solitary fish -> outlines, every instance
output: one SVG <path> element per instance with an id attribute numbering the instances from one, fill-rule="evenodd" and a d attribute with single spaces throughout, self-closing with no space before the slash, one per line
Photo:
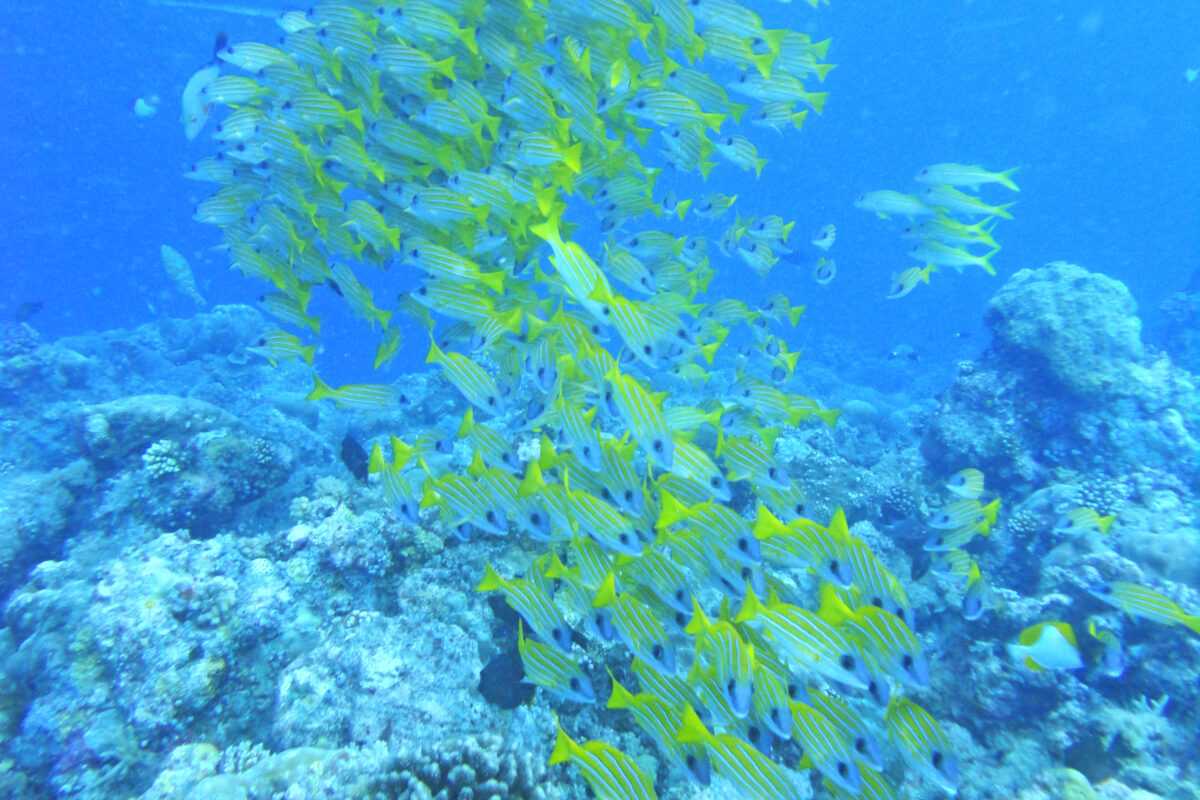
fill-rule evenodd
<path id="1" fill-rule="evenodd" d="M 934 268 L 931 264 L 923 268 L 911 267 L 894 276 L 887 295 L 887 299 L 894 299 L 905 296 L 915 288 L 920 282 L 929 283 L 929 277 Z"/>
<path id="2" fill-rule="evenodd" d="M 207 304 L 204 299 L 199 293 L 190 266 L 185 258 L 173 248 L 164 244 L 161 248 L 161 255 L 165 270 L 182 292 L 188 296 L 202 308 Z"/>
<path id="3" fill-rule="evenodd" d="M 1020 633 L 1017 642 L 1008 645 L 1008 650 L 1011 657 L 1021 662 L 1030 670 L 1071 670 L 1083 668 L 1083 664 L 1073 630 L 1066 622 L 1045 622 L 1029 627 Z"/>

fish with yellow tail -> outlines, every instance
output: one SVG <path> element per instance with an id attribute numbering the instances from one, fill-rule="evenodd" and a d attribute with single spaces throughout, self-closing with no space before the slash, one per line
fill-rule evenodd
<path id="1" fill-rule="evenodd" d="M 1001 172 L 990 172 L 978 165 L 966 165 L 954 163 L 940 163 L 925 167 L 915 178 L 916 182 L 924 184 L 964 186 L 976 191 L 983 183 L 998 183 L 1013 191 L 1020 191 L 1016 184 L 1010 178 L 1019 168 L 1015 167 Z"/>
<path id="2" fill-rule="evenodd" d="M 744 796 L 780 800 L 804 800 L 811 796 L 811 788 L 807 778 L 784 768 L 767 758 L 751 744 L 732 734 L 717 734 L 709 731 L 691 706 L 684 705 L 675 737 L 676 741 L 685 744 L 699 744 L 704 746 L 718 775 L 728 781 Z"/>
<path id="3" fill-rule="evenodd" d="M 1123 649 L 1120 639 L 1113 631 L 1100 628 L 1095 618 L 1090 618 L 1087 623 L 1088 634 L 1101 643 L 1102 649 L 1099 666 L 1102 672 L 1109 677 L 1118 678 L 1124 673 L 1125 663 Z"/>
<path id="4" fill-rule="evenodd" d="M 1034 671 L 1049 670 L 1073 670 L 1083 668 L 1083 664 L 1074 632 L 1069 624 L 1062 622 L 1045 622 L 1031 626 L 1020 633 L 1016 642 L 1007 646 L 1008 652 L 1013 659 L 1020 662 L 1027 668 Z"/>
<path id="5" fill-rule="evenodd" d="M 1078 507 L 1067 512 L 1058 519 L 1053 530 L 1055 534 L 1077 538 L 1093 531 L 1097 531 L 1103 534 L 1107 533 L 1110 526 L 1116 519 L 1115 515 L 1101 515 L 1093 509 L 1082 507 Z"/>
<path id="6" fill-rule="evenodd" d="M 444 376 L 472 405 L 493 416 L 501 416 L 505 413 L 503 398 L 493 378 L 474 361 L 458 353 L 453 352 L 443 353 L 431 336 L 431 344 L 426 359 L 426 363 L 434 363 L 441 367 Z"/>
<path id="7" fill-rule="evenodd" d="M 583 704 L 595 703 L 595 693 L 591 682 L 574 657 L 555 648 L 524 637 L 523 622 L 519 620 L 518 629 L 518 649 L 526 675 L 521 681 L 539 686 L 564 699 Z"/>
<path id="8" fill-rule="evenodd" d="M 651 692 L 633 694 L 614 678 L 608 708 L 628 709 L 639 726 L 654 739 L 674 769 L 702 785 L 709 785 L 711 778 L 711 764 L 704 746 L 697 743 L 680 743 L 674 737 L 678 727 L 677 706 Z"/>
<path id="9" fill-rule="evenodd" d="M 1122 610 L 1131 616 L 1146 619 L 1166 625 L 1181 624 L 1200 635 L 1200 615 L 1188 615 L 1180 606 L 1160 593 L 1149 588 L 1135 583 L 1120 581 L 1112 581 L 1089 587 L 1089 593 L 1106 603 Z"/>
<path id="10" fill-rule="evenodd" d="M 904 270 L 894 275 L 886 297 L 890 299 L 897 299 L 906 295 L 923 282 L 928 285 L 930 276 L 935 270 L 934 266 L 930 264 L 923 268 L 913 267 Z"/>
<path id="11" fill-rule="evenodd" d="M 393 386 L 385 384 L 346 384 L 334 389 L 314 375 L 314 388 L 304 399 L 308 401 L 331 399 L 341 408 L 360 411 L 378 411 L 407 402 L 407 398 Z"/>
<path id="12" fill-rule="evenodd" d="M 890 740 L 910 767 L 924 778 L 952 796 L 957 792 L 959 780 L 958 759 L 950 750 L 948 740 L 935 718 L 919 705 L 905 697 L 897 695 L 890 700 L 885 714 L 884 723 Z"/>
<path id="13" fill-rule="evenodd" d="M 277 329 L 264 333 L 252 347 L 246 347 L 247 351 L 267 359 L 273 366 L 277 366 L 279 362 L 288 362 L 293 360 L 302 359 L 311 367 L 315 358 L 316 345 L 303 346 L 300 339 L 294 335 L 282 330 Z"/>
<path id="14" fill-rule="evenodd" d="M 600 741 L 591 741 L 580 744 L 571 739 L 560 725 L 553 750 L 548 761 L 552 765 L 570 761 L 580 768 L 584 778 L 598 800 L 657 800 L 652 778 L 627 755 L 612 746 Z"/>

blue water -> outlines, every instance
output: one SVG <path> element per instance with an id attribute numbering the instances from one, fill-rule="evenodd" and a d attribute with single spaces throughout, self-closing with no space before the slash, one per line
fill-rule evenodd
<path id="1" fill-rule="evenodd" d="M 983 311 L 1017 272 L 1064 260 L 1124 283 L 1135 297 L 1146 343 L 1164 343 L 1162 304 L 1186 287 L 1200 304 L 1200 79 L 1200 3 L 833 0 L 829 6 L 747 0 L 769 23 L 833 40 L 828 79 L 806 84 L 831 96 L 799 133 L 747 129 L 769 163 L 759 179 L 720 160 L 710 179 L 664 172 L 659 187 L 697 198 L 713 190 L 738 195 L 737 212 L 792 220 L 794 250 L 763 279 L 715 247 L 728 222 L 639 221 L 628 226 L 707 233 L 717 273 L 706 300 L 732 295 L 752 303 L 777 291 L 808 308 L 798 327 L 771 327 L 804 355 L 787 391 L 848 410 L 837 426 L 744 409 L 771 450 L 822 524 L 843 507 L 855 532 L 911 593 L 914 626 L 933 664 L 933 684 L 908 689 L 950 730 L 965 776 L 960 797 L 1016 796 L 1043 767 L 1077 766 L 1094 785 L 1116 776 L 1133 787 L 1185 786 L 1195 800 L 1198 640 L 1174 619 L 1136 620 L 1094 596 L 1097 581 L 1128 580 L 1168 593 L 1191 613 L 1200 612 L 1196 395 L 1184 369 L 1122 350 L 1138 322 L 1122 312 L 1120 291 L 1075 270 L 1048 270 L 1031 303 L 1074 302 L 1074 288 L 1109 305 L 1049 325 L 1057 349 L 1028 339 L 991 349 Z M 603 708 L 608 668 L 629 679 L 627 651 L 590 641 L 588 668 L 602 698 L 596 709 L 546 699 L 501 704 L 482 687 L 514 683 L 516 615 L 476 590 L 485 560 L 513 578 L 551 546 L 524 535 L 454 537 L 460 522 L 442 508 L 409 513 L 362 472 L 366 448 L 457 430 L 467 404 L 442 377 L 414 378 L 428 351 L 425 333 L 406 319 L 403 354 L 373 374 L 376 335 L 331 290 L 316 285 L 311 311 L 325 320 L 316 369 L 327 383 L 394 382 L 417 402 L 363 413 L 295 399 L 313 379 L 298 363 L 272 369 L 241 351 L 273 323 L 249 310 L 266 286 L 230 270 L 219 228 L 192 221 L 193 209 L 214 187 L 182 178 L 185 167 L 217 151 L 211 124 L 190 142 L 179 120 L 183 83 L 211 58 L 214 37 L 275 43 L 282 2 L 69 2 L 8 3 L 0 17 L 0 198 L 0 523 L 0 740 L 0 797 L 121 796 L 147 788 L 176 746 L 208 742 L 223 752 L 219 770 L 201 752 L 177 756 L 196 775 L 247 773 L 261 753 L 343 746 L 361 774 L 397 775 L 378 748 L 491 726 L 545 763 L 557 713 L 571 732 L 606 737 L 643 756 L 656 752 L 626 717 Z M 989 203 L 1017 203 L 995 229 L 997 275 L 945 269 L 905 297 L 886 299 L 893 275 L 912 266 L 902 218 L 886 220 L 853 207 L 854 197 L 872 190 L 917 191 L 920 168 L 943 161 L 1014 169 L 1019 194 L 991 184 L 979 191 Z M 934 575 L 923 544 L 955 470 L 980 466 L 1002 515 L 968 550 L 993 590 L 981 620 L 962 619 L 959 582 Z M 1005 653 L 1024 627 L 1061 618 L 1078 632 L 1083 664 L 1035 674 Z M 734 326 L 711 385 L 650 382 L 681 406 L 730 397 L 734 348 L 752 340 L 748 327 Z M 522 462 L 554 426 L 516 414 L 489 421 Z M 1053 527 L 1079 505 L 1117 516 L 1113 535 L 1074 539 Z M 403 267 L 359 271 L 384 309 L 419 278 Z M 159 255 L 166 243 L 190 260 L 206 313 L 167 276 Z M 812 231 L 836 224 L 836 278 L 818 285 Z M 1103 670 L 1104 646 L 1082 632 L 1095 620 L 1127 649 L 1124 675 Z M 429 482 L 467 472 L 466 442 L 454 456 L 421 450 Z M 733 475 L 729 507 L 747 518 L 770 494 Z M 785 598 L 816 608 L 815 579 L 781 568 Z M 741 586 L 712 578 L 707 562 L 693 576 L 706 597 L 741 602 Z M 605 236 L 576 197 L 577 239 L 598 256 Z M 650 476 L 653 504 L 667 472 L 639 450 L 635 479 Z M 605 435 L 637 437 L 623 416 L 604 409 L 595 417 Z M 549 481 L 575 486 L 597 478 L 548 464 Z M 889 744 L 888 780 L 918 782 Z M 1200 359 L 1200 336 L 1175 332 L 1174 348 Z M 13 318 L 29 322 L 51 346 L 35 350 Z M 1115 383 L 1091 385 L 1063 352 Z M 578 771 L 562 767 L 546 781 L 578 784 Z M 327 782 L 352 797 L 352 780 L 332 771 Z M 530 375 L 513 396 L 524 405 L 534 394 Z M 717 434 L 704 429 L 695 441 L 715 453 Z M 158 106 L 152 117 L 133 113 L 137 98 Z M 861 693 L 853 698 L 875 720 L 883 715 Z M 661 771 L 658 791 L 681 796 Z"/>
<path id="2" fill-rule="evenodd" d="M 1200 84 L 1185 81 L 1184 70 L 1200 66 L 1200 2 L 1138 3 L 979 0 L 975 2 L 871 3 L 836 2 L 815 12 L 804 2 L 751 4 L 771 20 L 833 40 L 828 59 L 837 65 L 821 88 L 832 94 L 823 117 L 811 113 L 801 135 L 754 137 L 771 162 L 760 181 L 719 166 L 721 183 L 752 199 L 745 213 L 777 213 L 795 222 L 801 239 L 825 223 L 836 223 L 838 277 L 824 288 L 784 264 L 762 283 L 763 294 L 779 288 L 810 307 L 805 333 L 810 347 L 830 336 L 856 351 L 880 356 L 905 343 L 934 360 L 955 360 L 982 346 L 981 310 L 1008 274 L 1061 258 L 1127 283 L 1150 330 L 1160 302 L 1183 287 L 1200 262 Z M 191 301 L 176 292 L 160 267 L 159 245 L 169 243 L 188 257 L 211 304 L 253 301 L 262 287 L 228 272 L 215 230 L 189 219 L 208 187 L 178 177 L 184 166 L 214 151 L 207 131 L 190 143 L 181 134 L 178 97 L 188 76 L 210 57 L 214 32 L 225 29 L 233 39 L 273 41 L 279 34 L 271 18 L 287 4 L 256 3 L 263 17 L 134 2 L 98 3 L 11 3 L 0 24 L 0 97 L 6 120 L 0 139 L 6 159 L 0 186 L 10 211 L 0 236 L 0 315 L 26 301 L 43 301 L 37 327 L 48 336 L 120 326 L 193 311 Z M 895 302 L 884 299 L 891 274 L 910 265 L 898 227 L 852 207 L 853 197 L 873 189 L 916 190 L 912 177 L 926 164 L 941 161 L 976 162 L 995 170 L 1017 166 L 1021 195 L 1009 199 L 1002 190 L 984 193 L 991 202 L 1020 201 L 995 234 L 1004 249 L 995 259 L 999 279 L 970 270 L 962 279 L 952 275 Z M 141 119 L 130 112 L 134 99 L 155 94 L 162 99 L 157 116 Z M 345 348 L 337 339 L 327 343 L 327 366 L 335 377 Z M 349 363 L 344 378 L 362 367 Z"/>

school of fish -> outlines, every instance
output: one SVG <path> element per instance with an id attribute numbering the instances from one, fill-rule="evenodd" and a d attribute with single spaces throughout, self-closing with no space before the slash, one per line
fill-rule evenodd
<path id="1" fill-rule="evenodd" d="M 794 225 L 775 215 L 739 218 L 713 244 L 700 230 L 731 210 L 737 199 L 717 192 L 689 199 L 655 188 L 662 164 L 707 178 L 719 159 L 757 174 L 765 167 L 744 125 L 778 131 L 799 130 L 809 110 L 821 113 L 828 42 L 774 27 L 734 0 L 409 0 L 381 4 L 344 0 L 281 15 L 279 43 L 224 42 L 185 87 L 183 123 L 189 139 L 211 125 L 221 151 L 192 165 L 186 176 L 219 187 L 195 209 L 195 220 L 220 226 L 232 267 L 270 285 L 261 306 L 286 327 L 266 332 L 250 351 L 272 361 L 313 360 L 323 322 L 308 310 L 314 291 L 335 291 L 374 342 L 376 370 L 404 351 L 403 319 L 428 334 L 416 347 L 466 402 L 456 429 L 373 443 L 368 467 L 402 520 L 416 525 L 427 508 L 455 536 L 522 534 L 549 548 L 523 575 L 503 576 L 489 565 L 477 589 L 501 593 L 522 619 L 518 645 L 527 680 L 567 702 L 625 708 L 677 774 L 707 785 L 716 775 L 747 798 L 808 797 L 814 777 L 836 797 L 891 797 L 883 771 L 890 758 L 951 795 L 959 784 L 957 758 L 939 722 L 910 696 L 930 684 L 930 666 L 902 583 L 851 530 L 841 510 L 823 524 L 805 517 L 805 494 L 774 453 L 780 431 L 806 421 L 835 426 L 839 412 L 791 390 L 798 354 L 783 338 L 805 310 L 780 292 L 754 303 L 705 296 L 720 256 L 766 276 Z M 978 619 L 987 604 L 986 586 L 962 545 L 995 522 L 998 503 L 981 504 L 982 475 L 964 474 L 935 525 L 939 574 L 966 582 L 965 616 Z M 601 800 L 656 797 L 653 777 L 610 743 L 576 741 L 561 727 L 550 761 L 573 763 Z M 978 173 L 941 165 L 926 181 L 939 196 L 911 201 L 930 217 L 919 244 L 947 264 L 943 249 L 988 236 L 987 220 L 968 227 L 934 209 L 979 213 L 952 186 L 983 182 Z M 311 399 L 363 411 L 399 409 L 409 398 L 387 382 L 329 386 L 314 373 Z M 581 660 L 580 637 L 623 648 L 638 686 L 597 686 Z M 1066 633 L 1054 625 L 1013 645 L 1035 663 L 1062 655 Z M 1104 599 L 1160 620 L 1173 613 L 1121 585 Z M 580 214 L 595 214 L 604 242 L 590 248 L 573 239 Z M 163 249 L 167 269 L 199 300 L 185 260 Z M 456 441 L 466 441 L 471 463 L 452 469 Z M 813 241 L 827 250 L 833 227 Z"/>
<path id="2" fill-rule="evenodd" d="M 1008 210 L 1014 203 L 991 206 L 978 196 L 965 193 L 960 187 L 976 190 L 983 184 L 998 184 L 1012 191 L 1020 191 L 1011 177 L 1018 167 L 1001 172 L 990 172 L 980 166 L 951 163 L 940 163 L 926 166 L 914 179 L 924 187 L 913 195 L 890 190 L 871 191 L 858 196 L 854 202 L 855 207 L 872 212 L 883 219 L 890 219 L 893 215 L 906 217 L 908 222 L 901 235 L 903 239 L 915 242 L 907 249 L 909 257 L 924 263 L 924 267 L 911 267 L 893 274 L 887 297 L 893 299 L 905 296 L 923 282 L 928 284 L 932 274 L 945 267 L 953 267 L 960 275 L 966 266 L 976 266 L 991 275 L 997 274 L 990 260 L 1001 248 L 992 236 L 996 218 L 1013 219 Z M 987 251 L 971 251 L 971 247 L 985 247 Z M 974 222 L 967 222 L 978 217 L 984 218 Z"/>

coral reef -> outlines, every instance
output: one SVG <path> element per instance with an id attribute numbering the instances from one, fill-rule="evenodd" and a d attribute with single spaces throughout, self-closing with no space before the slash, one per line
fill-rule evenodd
<path id="1" fill-rule="evenodd" d="M 1003 488 L 1029 486 L 1054 469 L 1066 466 L 1113 475 L 1127 469 L 1154 467 L 1180 472 L 1193 481 L 1200 465 L 1200 448 L 1189 420 L 1198 400 L 1193 378 L 1162 355 L 1151 354 L 1140 341 L 1140 325 L 1129 291 L 1119 282 L 1071 264 L 1057 263 L 1035 270 L 1021 270 L 1011 278 L 989 305 L 985 317 L 995 339 L 979 360 L 962 366 L 953 386 L 944 394 L 921 447 L 930 464 L 949 473 L 967 463 L 984 470 Z"/>

